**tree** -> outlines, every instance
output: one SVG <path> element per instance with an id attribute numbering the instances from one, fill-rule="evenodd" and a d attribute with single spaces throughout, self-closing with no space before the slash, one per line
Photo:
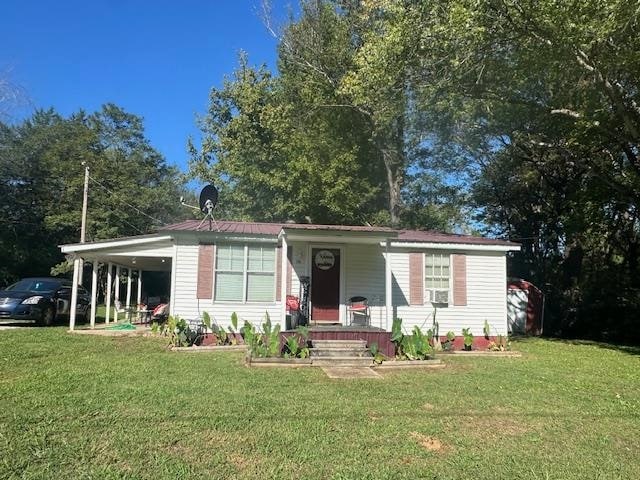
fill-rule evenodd
<path id="1" fill-rule="evenodd" d="M 445 117 L 454 140 L 475 155 L 480 180 L 474 185 L 474 198 L 488 230 L 523 242 L 523 254 L 514 262 L 515 272 L 536 281 L 547 290 L 550 308 L 547 326 L 551 332 L 595 336 L 638 335 L 638 295 L 632 279 L 638 275 L 638 195 L 640 191 L 638 83 L 640 43 L 637 36 L 639 15 L 636 1 L 576 2 L 491 0 L 432 3 L 427 47 L 421 52 L 423 76 L 436 79 L 437 93 L 457 110 Z M 433 90 L 419 100 L 425 103 L 433 102 Z"/>
<path id="2" fill-rule="evenodd" d="M 0 271 L 0 284 L 25 275 L 44 275 L 63 258 L 57 245 L 78 242 L 84 171 L 81 161 L 87 162 L 91 173 L 87 239 L 94 240 L 150 232 L 161 223 L 181 218 L 189 213 L 180 208 L 178 198 L 184 191 L 184 182 L 176 170 L 167 166 L 160 154 L 152 148 L 145 136 L 140 118 L 127 113 L 115 105 L 107 104 L 99 112 L 88 115 L 82 111 L 65 118 L 51 110 L 36 112 L 32 117 L 17 125 L 0 124 L 0 195 L 3 199 L 0 209 L 0 220 L 5 227 L 0 234 L 0 244 L 5 252 L 10 252 Z"/>
<path id="3" fill-rule="evenodd" d="M 426 189 L 433 192 L 439 189 L 419 182 L 428 181 L 443 185 L 441 172 L 432 165 L 424 167 L 424 136 L 414 129 L 419 114 L 411 100 L 410 63 L 415 59 L 407 41 L 402 55 L 392 62 L 387 61 L 400 46 L 402 35 L 410 29 L 402 22 L 409 22 L 412 12 L 382 18 L 386 23 L 376 20 L 376 12 L 369 8 L 329 1 L 302 2 L 300 18 L 290 20 L 281 33 L 271 30 L 279 38 L 278 63 L 279 77 L 263 68 L 251 69 L 243 56 L 234 77 L 226 80 L 223 88 L 212 90 L 209 113 L 201 125 L 205 139 L 200 149 L 193 146 L 192 175 L 221 182 L 235 215 L 242 218 L 286 220 L 310 217 L 316 222 L 349 223 L 415 224 L 452 227 L 451 218 L 460 218 L 459 202 L 441 209 L 442 202 L 427 205 L 420 216 L 403 208 L 404 201 L 421 203 L 415 194 Z M 397 41 L 395 45 L 377 44 L 377 36 L 386 27 Z M 411 185 L 404 183 L 408 172 L 411 176 Z M 381 60 L 371 65 L 372 55 Z M 452 183 L 447 192 L 457 191 Z M 447 216 L 456 209 L 455 217 Z"/>

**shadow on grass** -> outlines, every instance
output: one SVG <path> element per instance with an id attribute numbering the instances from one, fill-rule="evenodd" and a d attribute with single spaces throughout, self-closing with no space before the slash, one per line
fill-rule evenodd
<path id="1" fill-rule="evenodd" d="M 583 339 L 570 339 L 554 337 L 541 337 L 519 336 L 513 336 L 512 339 L 524 343 L 537 340 L 537 339 L 541 338 L 547 341 L 575 345 L 580 345 L 593 346 L 609 350 L 617 351 L 631 355 L 640 355 L 640 346 L 634 345 L 617 344 Z"/>

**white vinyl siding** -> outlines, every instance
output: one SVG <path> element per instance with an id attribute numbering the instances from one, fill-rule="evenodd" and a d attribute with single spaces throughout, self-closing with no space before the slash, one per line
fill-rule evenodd
<path id="1" fill-rule="evenodd" d="M 483 335 L 483 327 L 485 318 L 491 326 L 492 334 L 506 334 L 506 255 L 501 252 L 478 252 L 461 250 L 460 253 L 466 253 L 467 271 L 467 306 L 454 306 L 451 301 L 447 307 L 437 308 L 437 318 L 442 336 L 451 330 L 457 335 L 461 334 L 461 328 L 470 328 L 472 333 L 477 336 Z M 392 269 L 393 315 L 402 318 L 404 328 L 409 332 L 414 325 L 431 329 L 434 307 L 430 302 L 420 306 L 409 305 L 410 280 L 409 275 L 409 253 L 401 249 L 393 249 L 391 255 Z"/>
<path id="2" fill-rule="evenodd" d="M 345 288 L 345 301 L 354 296 L 362 296 L 367 298 L 371 315 L 370 322 L 372 326 L 385 329 L 390 327 L 386 322 L 385 285 L 385 263 L 384 252 L 381 247 L 372 245 L 347 245 L 345 253 L 345 273 L 346 277 Z M 346 324 L 351 320 L 347 317 Z M 344 314 L 348 316 L 348 312 Z"/>
<path id="3" fill-rule="evenodd" d="M 177 259 L 175 265 L 175 288 L 171 301 L 173 308 L 174 314 L 186 319 L 196 319 L 202 316 L 203 312 L 209 313 L 216 323 L 225 328 L 230 325 L 231 314 L 236 312 L 242 325 L 245 320 L 257 325 L 264 323 L 265 313 L 269 313 L 271 320 L 275 323 L 281 323 L 281 308 L 277 302 L 250 303 L 236 302 L 215 302 L 210 299 L 197 299 L 197 280 L 198 252 L 199 244 L 197 239 L 179 239 L 177 247 Z M 275 242 L 271 246 L 275 251 Z"/>
<path id="4" fill-rule="evenodd" d="M 273 302 L 275 298 L 275 248 L 271 246 L 263 246 L 235 244 L 218 244 L 216 250 L 215 277 L 215 293 L 214 300 L 221 302 Z"/>

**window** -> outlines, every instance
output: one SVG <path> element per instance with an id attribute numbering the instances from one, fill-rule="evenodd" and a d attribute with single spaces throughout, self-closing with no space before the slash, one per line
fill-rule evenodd
<path id="1" fill-rule="evenodd" d="M 425 286 L 429 300 L 436 303 L 448 303 L 448 291 L 450 287 L 450 259 L 448 254 L 434 253 L 425 253 Z M 441 293 L 436 295 L 436 290 L 447 290 L 447 295 Z"/>
<path id="2" fill-rule="evenodd" d="M 247 280 L 247 301 L 266 302 L 274 301 L 275 261 L 275 251 L 273 247 L 249 246 L 248 251 Z"/>
<path id="3" fill-rule="evenodd" d="M 275 298 L 275 248 L 271 246 L 228 244 L 217 245 L 216 252 L 215 275 L 215 301 L 256 302 L 273 302 Z"/>

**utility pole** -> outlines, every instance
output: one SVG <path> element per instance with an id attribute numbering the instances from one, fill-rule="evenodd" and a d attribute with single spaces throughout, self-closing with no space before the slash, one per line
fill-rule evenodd
<path id="1" fill-rule="evenodd" d="M 88 195 L 89 173 L 89 168 L 86 161 L 83 161 L 82 164 L 85 168 L 84 183 L 82 214 L 81 222 L 80 243 L 85 243 L 86 239 L 86 226 L 88 203 Z M 82 285 L 83 279 L 83 269 L 84 261 L 80 260 L 80 267 L 78 277 L 78 283 Z"/>
<path id="2" fill-rule="evenodd" d="M 81 163 L 85 167 L 84 184 L 83 200 L 82 213 L 81 228 L 80 239 L 80 243 L 85 243 L 86 235 L 86 222 L 87 218 L 88 198 L 89 169 L 89 168 L 85 160 Z"/>

